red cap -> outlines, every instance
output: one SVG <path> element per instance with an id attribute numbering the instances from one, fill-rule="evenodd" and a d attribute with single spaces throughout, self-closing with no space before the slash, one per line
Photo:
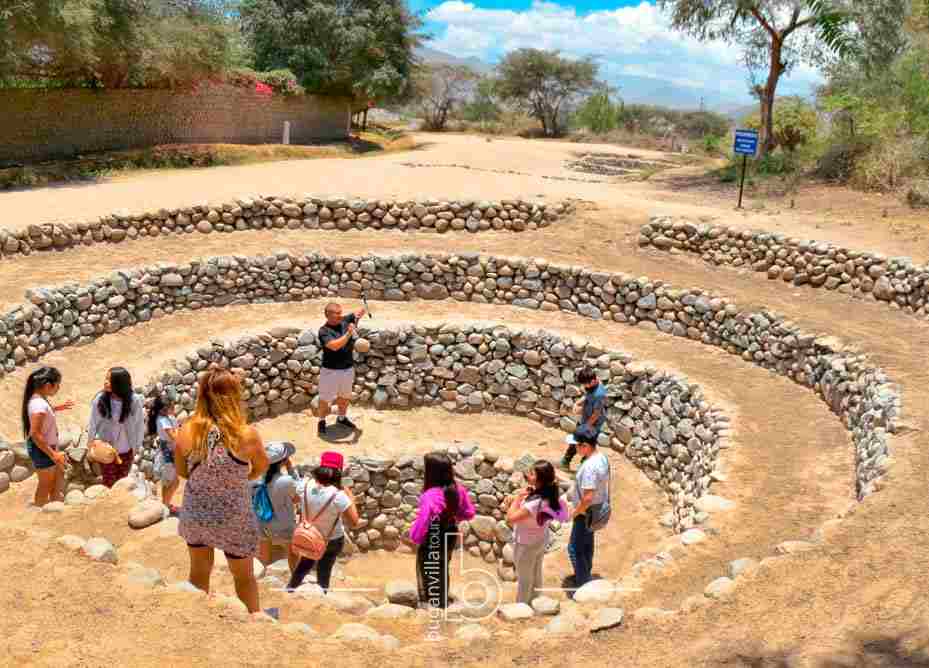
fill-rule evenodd
<path id="1" fill-rule="evenodd" d="M 320 466 L 332 468 L 341 471 L 343 467 L 344 459 L 340 453 L 328 451 L 321 454 Z"/>

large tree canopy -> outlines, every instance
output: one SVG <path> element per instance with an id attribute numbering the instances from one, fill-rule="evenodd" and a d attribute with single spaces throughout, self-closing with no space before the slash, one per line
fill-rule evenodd
<path id="1" fill-rule="evenodd" d="M 407 92 L 414 62 L 413 49 L 418 43 L 419 19 L 409 12 L 404 0 L 243 0 L 240 10 L 243 25 L 254 50 L 256 68 L 261 69 L 291 69 L 306 89 L 316 92 L 353 95 L 364 99 L 381 99 L 399 96 Z"/>
<path id="2" fill-rule="evenodd" d="M 98 86 L 110 88 L 168 86 L 217 74 L 228 65 L 233 30 L 219 0 L 0 0 L 0 81 L 8 84 L 45 82 L 70 86 Z"/>
<path id="3" fill-rule="evenodd" d="M 500 97 L 526 110 L 542 124 L 543 131 L 546 136 L 557 136 L 561 134 L 567 105 L 581 96 L 589 92 L 596 86 L 598 66 L 591 59 L 571 60 L 564 58 L 556 51 L 545 51 L 524 48 L 509 53 L 497 67 L 498 80 L 496 89 Z"/>
<path id="4" fill-rule="evenodd" d="M 760 102 L 760 156 L 774 149 L 773 110 L 777 86 L 781 77 L 802 61 L 821 64 L 827 52 L 850 52 L 854 46 L 848 29 L 850 18 L 839 2 L 830 0 L 658 0 L 660 7 L 670 9 L 674 27 L 701 39 L 722 39 L 741 45 L 745 62 L 751 72 L 766 71 L 763 83 L 752 86 Z"/>

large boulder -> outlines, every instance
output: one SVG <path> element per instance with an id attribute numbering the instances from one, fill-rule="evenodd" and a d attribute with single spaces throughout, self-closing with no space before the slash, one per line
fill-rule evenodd
<path id="1" fill-rule="evenodd" d="M 708 584 L 704 591 L 705 596 L 709 598 L 718 599 L 724 598 L 730 594 L 734 588 L 735 583 L 730 577 L 719 577 Z"/>
<path id="2" fill-rule="evenodd" d="M 367 599 L 360 595 L 342 592 L 330 592 L 323 599 L 327 605 L 339 611 L 355 615 L 361 615 L 365 614 L 375 606 Z"/>
<path id="3" fill-rule="evenodd" d="M 560 602 L 556 599 L 545 596 L 539 596 L 532 600 L 531 605 L 536 614 L 544 616 L 552 616 L 557 615 L 560 609 Z"/>
<path id="4" fill-rule="evenodd" d="M 369 626 L 358 623 L 348 623 L 340 626 L 331 638 L 338 640 L 353 641 L 364 641 L 375 642 L 379 640 L 381 636 L 378 631 Z"/>
<path id="5" fill-rule="evenodd" d="M 416 608 L 419 602 L 419 594 L 416 584 L 408 581 L 403 581 L 395 580 L 387 583 L 385 590 L 387 598 L 390 603 Z"/>
<path id="6" fill-rule="evenodd" d="M 118 555 L 115 547 L 107 540 L 101 537 L 93 537 L 87 541 L 83 548 L 83 553 L 92 560 L 106 563 L 115 564 L 118 562 Z"/>
<path id="7" fill-rule="evenodd" d="M 574 601 L 580 604 L 591 603 L 606 603 L 610 601 L 616 592 L 615 586 L 610 580 L 598 579 L 589 582 L 577 589 L 574 596 Z"/>
<path id="8" fill-rule="evenodd" d="M 524 603 L 511 603 L 502 605 L 498 608 L 498 613 L 501 618 L 509 622 L 532 618 L 534 614 L 533 608 Z"/>
<path id="9" fill-rule="evenodd" d="M 169 512 L 167 507 L 162 503 L 155 499 L 146 499 L 132 508 L 129 512 L 128 517 L 129 526 L 134 529 L 142 529 L 153 525 L 161 521 L 168 516 Z"/>
<path id="10" fill-rule="evenodd" d="M 412 616 L 414 613 L 414 609 L 408 606 L 391 603 L 387 603 L 373 608 L 364 613 L 366 617 L 376 619 L 400 619 Z"/>
<path id="11" fill-rule="evenodd" d="M 624 613 L 623 609 L 617 608 L 601 608 L 594 616 L 592 620 L 590 629 L 591 633 L 595 633 L 617 627 L 622 624 L 624 617 Z"/>

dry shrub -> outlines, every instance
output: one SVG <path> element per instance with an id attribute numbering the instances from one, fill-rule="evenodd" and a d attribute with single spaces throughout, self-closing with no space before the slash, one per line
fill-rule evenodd
<path id="1" fill-rule="evenodd" d="M 924 175 L 929 161 L 925 138 L 910 137 L 889 141 L 877 142 L 863 155 L 856 161 L 851 174 L 851 182 L 853 186 L 867 190 L 892 191 L 901 187 L 908 179 Z"/>
<path id="2" fill-rule="evenodd" d="M 929 179 L 917 179 L 910 183 L 906 195 L 906 200 L 909 206 L 913 208 L 929 208 Z"/>
<path id="3" fill-rule="evenodd" d="M 869 148 L 868 144 L 854 139 L 839 139 L 827 145 L 819 159 L 816 171 L 817 175 L 827 180 L 844 183 L 849 181 L 859 160 L 868 152 Z"/>

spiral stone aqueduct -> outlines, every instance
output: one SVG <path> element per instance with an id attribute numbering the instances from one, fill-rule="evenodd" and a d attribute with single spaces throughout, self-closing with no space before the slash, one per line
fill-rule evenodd
<path id="1" fill-rule="evenodd" d="M 602 573 L 617 589 L 591 610 L 566 604 L 558 618 L 582 636 L 580 657 L 637 647 L 655 665 L 696 665 L 698 657 L 724 656 L 734 639 L 749 637 L 811 657 L 825 648 L 841 653 L 871 614 L 904 611 L 897 620 L 917 619 L 919 604 L 907 595 L 911 565 L 891 569 L 878 555 L 903 554 L 919 525 L 909 498 L 925 470 L 917 435 L 926 401 L 915 360 L 928 341 L 923 321 L 929 271 L 913 261 L 762 230 L 765 220 L 706 222 L 680 207 L 655 201 L 651 219 L 605 183 L 561 182 L 550 159 L 497 141 L 501 162 L 523 163 L 519 177 L 475 174 L 459 184 L 443 166 L 415 191 L 405 179 L 394 197 L 369 179 L 416 175 L 391 158 L 349 164 L 333 181 L 357 185 L 351 196 L 227 195 L 214 205 L 178 200 L 185 192 L 166 193 L 164 203 L 119 213 L 90 202 L 91 217 L 48 220 L 34 198 L 16 195 L 17 216 L 0 227 L 0 365 L 0 397 L 14 407 L 26 373 L 39 362 L 60 365 L 73 397 L 85 405 L 96 390 L 99 372 L 118 361 L 132 369 L 145 396 L 169 390 L 190 410 L 196 373 L 214 361 L 245 372 L 250 417 L 263 422 L 306 410 L 314 397 L 319 360 L 316 315 L 330 298 L 356 304 L 364 289 L 378 317 L 363 333 L 371 347 L 358 355 L 357 402 L 405 420 L 446 412 L 472 420 L 474 444 L 453 446 L 456 469 L 472 490 L 483 521 L 471 525 L 466 548 L 512 580 L 498 501 L 519 485 L 531 456 L 557 457 L 560 434 L 572 428 L 573 375 L 582 364 L 592 364 L 610 388 L 611 419 L 601 441 L 623 473 L 627 495 L 635 475 L 660 493 L 637 530 L 652 543 L 607 533 L 600 553 L 613 551 L 618 572 Z M 363 557 L 397 549 L 418 494 L 415 451 L 396 456 L 355 458 L 348 476 L 358 488 L 366 524 L 352 536 Z M 78 514 L 105 537 L 102 508 L 116 498 L 23 519 L 12 510 L 34 484 L 19 441 L 15 411 L 6 411 L 0 432 L 0 499 L 8 523 L 0 539 L 41 545 L 44 530 L 63 533 Z M 464 663 L 493 655 L 512 637 L 526 641 L 510 652 L 558 651 L 559 630 L 544 619 L 526 628 L 490 625 L 484 649 L 461 649 Z M 549 428 L 551 444 L 526 458 L 504 445 L 480 441 L 481 424 L 508 414 Z M 382 651 L 441 657 L 444 651 L 385 626 L 402 640 L 400 649 L 376 643 L 350 660 Z M 423 163 L 449 164 L 468 151 L 455 138 L 424 153 Z M 108 188 L 117 204 L 166 186 L 156 180 Z M 589 636 L 603 607 L 625 610 L 624 627 Z M 796 605 L 817 642 L 800 642 L 800 619 L 770 629 L 767 615 L 786 615 Z M 83 492 L 93 486 L 93 470 L 78 458 L 71 463 L 70 489 Z M 277 175 L 285 186 L 320 178 L 311 163 Z M 844 604 L 856 606 L 838 637 L 820 631 Z M 873 591 L 849 592 L 866 569 Z M 254 651 L 269 659 L 279 655 L 266 641 Z M 171 597 L 148 593 L 146 600 L 170 607 Z M 516 196 L 527 186 L 545 190 L 544 196 Z M 210 174 L 192 174 L 205 188 L 216 181 Z M 253 632 L 228 627 L 235 643 Z M 137 460 L 143 473 L 151 469 L 149 452 Z M 259 168 L 228 177 L 263 178 Z M 881 596 L 895 580 L 904 584 L 891 597 Z M 477 167 L 488 158 L 467 154 Z"/>

